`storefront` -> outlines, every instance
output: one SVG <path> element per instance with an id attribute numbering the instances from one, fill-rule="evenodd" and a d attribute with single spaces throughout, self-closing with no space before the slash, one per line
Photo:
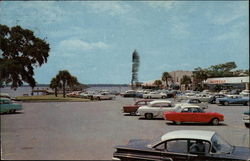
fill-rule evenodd
<path id="1" fill-rule="evenodd" d="M 240 90 L 248 89 L 249 91 L 249 76 L 244 76 L 246 77 L 231 77 L 215 78 L 209 78 L 205 81 L 204 82 L 205 85 L 209 87 L 209 89 L 217 89 L 215 88 L 222 89 L 242 89 Z"/>

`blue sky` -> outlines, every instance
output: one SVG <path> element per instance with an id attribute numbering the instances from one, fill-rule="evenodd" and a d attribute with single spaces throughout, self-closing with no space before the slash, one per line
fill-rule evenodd
<path id="1" fill-rule="evenodd" d="M 140 65 L 138 75 L 140 81 L 146 81 L 160 78 L 163 72 L 177 70 L 192 70 L 197 67 L 207 68 L 212 65 L 223 63 L 230 61 L 235 61 L 239 69 L 249 69 L 249 64 L 248 1 L 144 1 L 96 1 L 92 2 L 88 1 L 5 1 L 0 3 L 0 22 L 11 27 L 17 25 L 34 31 L 35 35 L 47 41 L 50 45 L 50 55 L 48 59 L 48 63 L 39 68 L 35 68 L 35 78 L 38 83 L 49 83 L 51 79 L 61 70 L 65 69 L 78 78 L 81 83 L 89 84 L 102 83 L 112 83 L 116 84 L 123 83 L 130 83 L 131 77 L 131 59 L 132 52 L 136 49 L 140 56 Z"/>

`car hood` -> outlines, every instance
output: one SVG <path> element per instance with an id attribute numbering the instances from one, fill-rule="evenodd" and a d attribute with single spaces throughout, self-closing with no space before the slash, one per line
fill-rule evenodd
<path id="1" fill-rule="evenodd" d="M 250 149 L 246 147 L 237 147 L 235 146 L 232 153 L 231 154 L 232 158 L 237 158 L 241 159 L 246 160 L 250 159 Z"/>
<path id="2" fill-rule="evenodd" d="M 139 139 L 132 139 L 131 141 L 130 139 L 127 145 L 122 145 L 114 147 L 116 148 L 120 148 L 133 149 L 139 149 L 144 150 L 151 149 L 146 146 L 151 143 L 151 140 Z"/>

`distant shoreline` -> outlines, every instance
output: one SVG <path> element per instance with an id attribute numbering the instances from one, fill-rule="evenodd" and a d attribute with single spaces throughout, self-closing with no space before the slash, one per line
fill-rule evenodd
<path id="1" fill-rule="evenodd" d="M 128 84 L 83 84 L 90 87 L 122 87 L 120 86 L 124 87 L 128 87 L 130 85 Z M 47 87 L 50 85 L 48 84 L 38 84 L 34 87 Z M 23 86 L 19 86 L 22 87 L 31 87 L 28 85 L 21 85 Z M 2 88 L 7 87 L 12 87 L 9 85 L 5 86 Z"/>

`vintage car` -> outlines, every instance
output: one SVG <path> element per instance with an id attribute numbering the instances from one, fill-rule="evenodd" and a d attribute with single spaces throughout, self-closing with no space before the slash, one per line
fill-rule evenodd
<path id="1" fill-rule="evenodd" d="M 143 98 L 151 99 L 152 98 L 156 99 L 159 98 L 163 98 L 161 99 L 167 98 L 167 94 L 162 92 L 151 92 L 147 94 L 143 94 Z"/>
<path id="2" fill-rule="evenodd" d="M 242 116 L 242 119 L 246 127 L 250 127 L 250 110 L 246 111 L 245 111 Z"/>
<path id="3" fill-rule="evenodd" d="M 152 101 L 154 100 L 151 99 L 141 99 L 143 100 L 139 100 L 134 103 L 134 105 L 125 106 L 124 105 L 122 109 L 123 113 L 129 113 L 131 115 L 136 115 L 137 109 L 141 106 L 149 105 L 147 104 Z"/>
<path id="4" fill-rule="evenodd" d="M 176 105 L 176 109 L 173 111 L 169 111 L 163 112 L 163 116 L 165 120 L 171 121 L 175 124 L 180 124 L 184 122 L 197 123 L 210 123 L 214 125 L 218 125 L 220 123 L 218 122 L 224 121 L 224 115 L 220 114 L 221 113 L 210 112 L 206 112 L 200 107 L 196 105 L 187 104 L 183 104 L 181 105 Z"/>
<path id="5" fill-rule="evenodd" d="M 11 99 L 10 95 L 7 93 L 0 93 L 0 98 L 7 98 Z"/>
<path id="6" fill-rule="evenodd" d="M 138 97 L 138 93 L 134 90 L 127 90 L 129 91 L 124 91 L 126 92 L 121 95 L 124 97 Z"/>
<path id="7" fill-rule="evenodd" d="M 157 139 L 152 141 L 139 139 L 134 140 L 130 140 L 127 145 L 115 146 L 116 150 L 113 154 L 113 160 L 136 160 L 134 161 L 143 160 L 166 161 L 206 161 L 210 160 L 219 161 L 227 161 L 231 160 L 238 161 L 250 161 L 250 149 L 246 147 L 232 146 L 219 135 L 215 131 L 192 130 L 177 130 L 169 132 Z"/>
<path id="8" fill-rule="evenodd" d="M 187 98 L 190 99 L 198 99 L 202 102 L 208 102 L 211 97 L 211 95 L 203 93 L 204 94 L 201 93 L 199 94 L 194 95 L 196 96 L 191 96 Z"/>
<path id="9" fill-rule="evenodd" d="M 175 109 L 174 105 L 171 101 L 165 100 L 157 100 L 150 102 L 147 106 L 143 106 L 139 107 L 136 114 L 140 116 L 144 116 L 146 119 L 159 118 L 163 118 L 163 115 L 162 115 L 164 111 L 171 111 Z"/>
<path id="10" fill-rule="evenodd" d="M 249 106 L 249 97 L 243 97 L 239 95 L 227 95 L 227 97 L 221 98 L 216 99 L 216 103 L 219 104 L 225 105 L 236 104 L 240 104 Z"/>
<path id="11" fill-rule="evenodd" d="M 198 99 L 189 99 L 187 100 L 183 103 L 187 103 L 197 105 L 204 109 L 207 109 L 208 107 L 207 103 L 206 102 L 202 102 Z"/>
<path id="12" fill-rule="evenodd" d="M 208 103 L 213 104 L 215 104 L 216 103 L 216 99 L 219 98 L 223 98 L 227 96 L 224 94 L 216 94 L 211 97 L 210 98 L 208 101 Z"/>
<path id="13" fill-rule="evenodd" d="M 83 92 L 79 94 L 81 95 L 78 97 L 89 99 L 93 99 L 93 95 L 96 94 L 95 92 L 91 91 L 87 92 Z"/>
<path id="14" fill-rule="evenodd" d="M 22 105 L 20 104 L 13 103 L 10 99 L 6 98 L 0 98 L 0 113 L 16 113 L 14 112 L 22 110 Z"/>
<path id="15" fill-rule="evenodd" d="M 115 98 L 115 96 L 110 94 L 109 92 L 101 92 L 103 93 L 94 94 L 92 97 L 93 99 L 98 100 L 111 100 Z"/>

